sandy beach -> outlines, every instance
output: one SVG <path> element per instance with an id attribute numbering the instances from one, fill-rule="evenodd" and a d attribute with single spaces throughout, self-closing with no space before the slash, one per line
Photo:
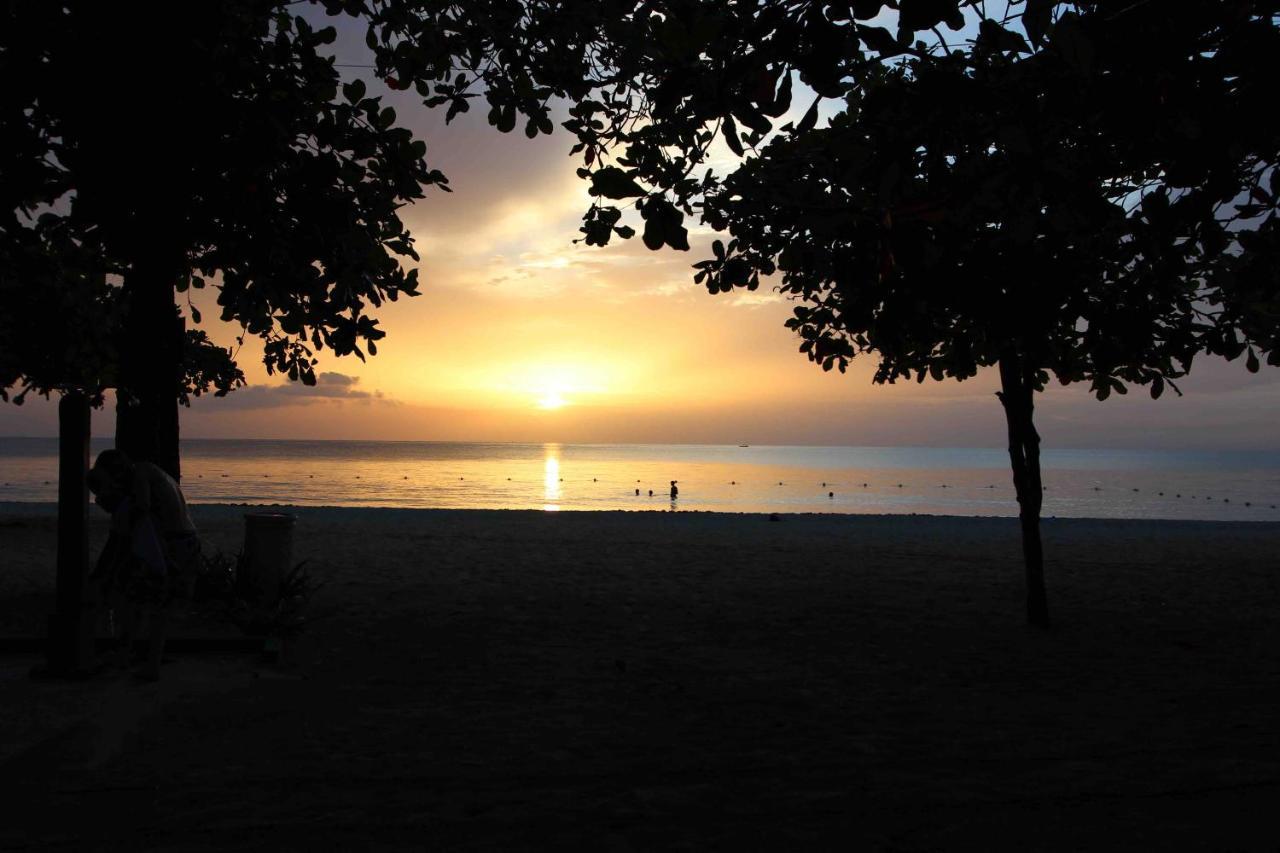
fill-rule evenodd
<path id="1" fill-rule="evenodd" d="M 34 656 L 0 657 L 0 781 L 6 806 L 0 848 L 163 850 L 472 849 L 1275 850 L 1280 777 L 1280 523 L 1051 520 L 1044 525 L 1053 630 L 1026 628 L 1016 520 L 916 516 L 769 516 L 698 513 L 570 513 L 301 508 L 294 549 L 326 584 L 311 605 L 316 621 L 276 666 L 246 656 L 176 655 L 155 686 L 114 673 L 80 684 L 37 684 L 26 677 Z M 52 603 L 54 520 L 50 506 L 0 504 L 0 635 L 39 634 Z M 193 508 L 208 546 L 234 554 L 242 543 L 244 507 L 207 505 Z"/>

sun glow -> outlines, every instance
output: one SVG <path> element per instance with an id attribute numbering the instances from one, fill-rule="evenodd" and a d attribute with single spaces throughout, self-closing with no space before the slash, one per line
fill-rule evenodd
<path id="1" fill-rule="evenodd" d="M 545 410 L 554 410 L 562 408 L 567 402 L 562 393 L 554 390 L 544 392 L 538 401 L 538 408 Z"/>
<path id="2" fill-rule="evenodd" d="M 538 409 L 545 411 L 556 411 L 580 401 L 583 396 L 589 397 L 602 393 L 604 389 L 603 376 L 598 368 L 585 368 L 581 366 L 560 364 L 553 366 L 536 366 L 529 368 L 523 377 L 517 378 L 512 384 L 530 397 Z"/>

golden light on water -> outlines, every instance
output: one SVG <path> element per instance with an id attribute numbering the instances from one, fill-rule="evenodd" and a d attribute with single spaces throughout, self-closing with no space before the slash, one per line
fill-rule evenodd
<path id="1" fill-rule="evenodd" d="M 559 462 L 560 444 L 547 444 L 544 448 L 545 453 L 544 468 L 544 511 L 558 511 L 561 497 L 560 466 Z"/>

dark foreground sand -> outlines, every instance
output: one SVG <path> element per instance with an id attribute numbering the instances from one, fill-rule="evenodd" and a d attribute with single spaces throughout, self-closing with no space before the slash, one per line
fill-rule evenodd
<path id="1" fill-rule="evenodd" d="M 429 849 L 1276 850 L 1280 832 L 1280 524 L 1046 521 L 1051 603 L 1058 623 L 1047 634 L 1024 627 L 1017 527 L 1012 519 L 760 516 L 301 509 L 296 552 L 329 581 L 312 608 L 321 618 L 275 668 L 246 657 L 177 657 L 156 686 L 112 674 L 84 684 L 33 684 L 24 676 L 34 657 L 0 657 L 0 849 L 321 850 Z M 52 517 L 10 504 L 0 508 L 0 627 L 7 634 L 36 629 L 50 605 Z M 240 546 L 242 507 L 198 507 L 197 518 L 211 542 L 232 552 Z"/>

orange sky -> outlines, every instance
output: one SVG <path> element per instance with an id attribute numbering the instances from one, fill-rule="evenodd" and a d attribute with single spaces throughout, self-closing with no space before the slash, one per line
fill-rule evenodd
<path id="1" fill-rule="evenodd" d="M 701 258 L 711 236 L 692 232 L 690 253 L 648 252 L 637 238 L 602 249 L 572 244 L 587 198 L 567 151 L 572 142 L 564 132 L 530 141 L 521 134 L 499 135 L 476 110 L 444 128 L 440 111 L 430 115 L 407 93 L 387 93 L 403 120 L 428 142 L 428 162 L 449 174 L 454 194 L 434 193 L 404 214 L 420 248 L 423 295 L 375 311 L 388 335 L 370 360 L 323 358 L 318 389 L 286 388 L 265 374 L 252 342 L 240 354 L 252 387 L 222 400 L 202 400 L 183 415 L 186 436 L 593 442 L 1000 445 L 1004 427 L 992 377 L 925 385 L 871 386 L 872 361 L 859 359 L 847 375 L 825 374 L 796 351 L 800 340 L 782 326 L 791 309 L 776 293 L 710 295 L 692 281 L 690 265 Z M 1099 404 L 1082 388 L 1050 391 L 1039 406 L 1042 434 L 1054 446 L 1278 447 L 1271 424 L 1280 402 L 1280 370 L 1249 376 L 1241 364 L 1205 363 L 1184 385 L 1187 397 L 1150 401 L 1143 390 Z M 21 409 L 0 405 L 0 435 L 52 434 L 57 426 L 50 407 L 36 402 Z M 213 338 L 229 344 L 233 330 L 220 327 L 215 309 L 202 311 Z M 110 416 L 97 415 L 95 432 L 110 433 Z"/>

